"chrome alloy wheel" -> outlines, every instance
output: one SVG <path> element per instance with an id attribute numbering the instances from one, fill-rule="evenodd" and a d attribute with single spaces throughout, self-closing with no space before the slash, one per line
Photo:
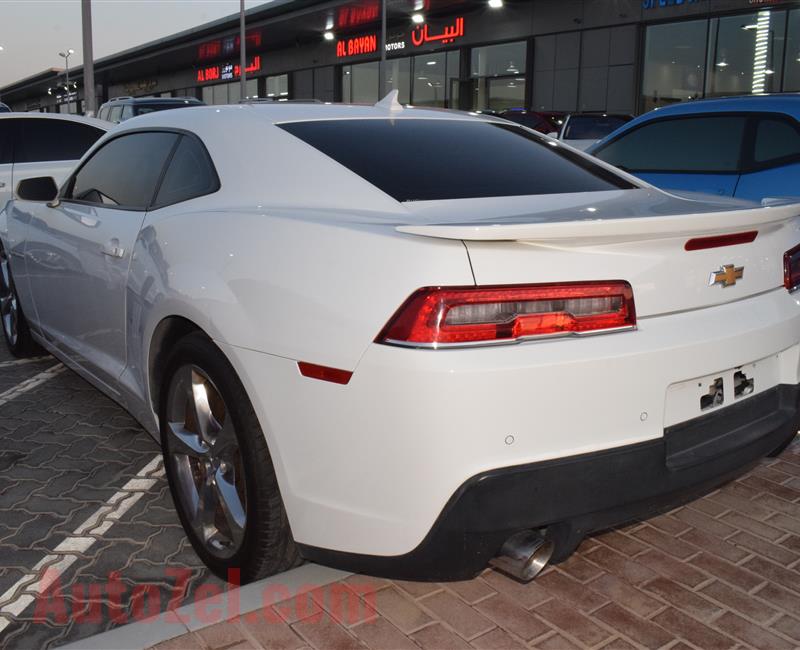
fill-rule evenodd
<path id="1" fill-rule="evenodd" d="M 242 545 L 246 523 L 246 503 L 245 478 L 241 454 L 232 419 L 220 393 L 205 373 L 196 366 L 187 364 L 180 367 L 173 376 L 167 395 L 167 448 L 168 460 L 172 465 L 177 498 L 194 532 L 210 554 L 222 560 L 234 555 Z"/>
<path id="2" fill-rule="evenodd" d="M 10 345 L 12 346 L 16 345 L 18 337 L 19 307 L 18 306 L 17 297 L 12 285 L 8 258 L 4 249 L 0 249 L 0 316 L 5 334 Z"/>

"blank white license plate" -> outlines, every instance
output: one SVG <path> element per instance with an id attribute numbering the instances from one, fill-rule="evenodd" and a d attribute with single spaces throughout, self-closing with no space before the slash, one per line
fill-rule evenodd
<path id="1" fill-rule="evenodd" d="M 777 385 L 779 378 L 779 359 L 776 354 L 764 359 L 720 372 L 670 385 L 667 389 L 664 426 L 666 427 L 710 413 L 742 401 L 753 395 L 764 391 Z"/>

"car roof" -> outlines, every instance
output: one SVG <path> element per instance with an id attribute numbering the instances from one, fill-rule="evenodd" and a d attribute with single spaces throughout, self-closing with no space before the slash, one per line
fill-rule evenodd
<path id="1" fill-rule="evenodd" d="M 300 205 L 328 210 L 352 209 L 353 193 L 360 193 L 371 210 L 398 210 L 397 202 L 372 184 L 300 138 L 279 127 L 289 123 L 340 120 L 430 121 L 471 122 L 477 126 L 488 123 L 510 125 L 509 121 L 494 116 L 426 108 L 404 108 L 396 104 L 379 103 L 375 105 L 276 103 L 259 103 L 194 107 L 190 110 L 179 110 L 152 112 L 121 123 L 93 146 L 95 150 L 113 138 L 140 131 L 169 130 L 193 133 L 201 140 L 208 152 L 226 191 L 222 200 L 245 206 L 264 203 L 264 178 L 271 178 L 269 198 L 270 204 L 288 209 Z M 304 188 L 307 176 L 319 177 L 325 192 L 310 197 Z M 385 156 L 390 159 L 393 153 L 386 150 Z"/>
<path id="2" fill-rule="evenodd" d="M 175 104 L 202 103 L 197 98 L 189 97 L 150 97 L 144 98 L 122 97 L 120 98 L 113 98 L 104 104 L 120 104 L 129 103 L 146 105 L 147 104 Z"/>
<path id="3" fill-rule="evenodd" d="M 0 120 L 18 118 L 35 119 L 56 120 L 74 122 L 87 124 L 107 132 L 113 125 L 106 121 L 94 118 L 76 115 L 51 113 L 29 112 L 5 112 L 0 114 Z"/>
<path id="4" fill-rule="evenodd" d="M 769 94 L 701 99 L 678 103 L 669 106 L 659 107 L 640 117 L 639 119 L 646 117 L 652 119 L 667 115 L 679 115 L 706 112 L 780 112 L 800 116 L 800 93 L 783 93 L 779 94 Z"/>
<path id="5" fill-rule="evenodd" d="M 741 113 L 756 113 L 760 112 L 775 113 L 784 113 L 800 120 L 800 93 L 780 93 L 778 94 L 764 94 L 701 99 L 682 102 L 662 107 L 658 107 L 628 122 L 588 149 L 588 153 L 594 153 L 625 133 L 651 121 L 665 118 L 699 114 L 732 112 Z"/>
<path id="6" fill-rule="evenodd" d="M 632 114 L 622 113 L 617 113 L 597 111 L 586 111 L 582 112 L 575 112 L 568 114 L 568 117 L 586 117 L 609 118 L 624 118 L 633 119 Z"/>
<path id="7" fill-rule="evenodd" d="M 135 121 L 126 121 L 117 127 L 117 132 L 130 129 L 140 129 L 147 126 L 158 126 L 190 129 L 199 132 L 242 119 L 251 119 L 276 124 L 303 121 L 348 119 L 435 119 L 439 120 L 454 119 L 499 122 L 506 122 L 492 115 L 473 112 L 465 112 L 442 109 L 377 105 L 326 103 L 300 103 L 277 102 L 273 103 L 245 103 L 233 105 L 199 106 L 191 111 L 167 111 L 138 116 Z"/>

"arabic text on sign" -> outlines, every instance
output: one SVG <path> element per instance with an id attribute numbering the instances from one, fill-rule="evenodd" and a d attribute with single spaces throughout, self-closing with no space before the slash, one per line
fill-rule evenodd
<path id="1" fill-rule="evenodd" d="M 457 38 L 464 37 L 464 18 L 458 17 L 453 25 L 446 26 L 441 34 L 431 34 L 427 23 L 412 30 L 411 39 L 414 46 L 419 47 L 425 43 L 434 42 L 438 42 L 442 44 L 452 43 Z"/>
<path id="2" fill-rule="evenodd" d="M 206 82 L 218 80 L 227 80 L 240 77 L 240 65 L 227 64 L 208 66 L 197 71 L 197 82 Z M 260 55 L 256 55 L 252 59 L 250 63 L 245 69 L 246 73 L 252 73 L 261 70 L 261 59 Z"/>

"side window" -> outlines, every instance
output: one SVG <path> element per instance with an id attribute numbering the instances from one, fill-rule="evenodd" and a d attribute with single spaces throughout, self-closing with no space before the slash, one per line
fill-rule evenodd
<path id="1" fill-rule="evenodd" d="M 98 112 L 97 118 L 101 120 L 105 120 L 107 119 L 108 109 L 106 106 L 102 106 Z"/>
<path id="2" fill-rule="evenodd" d="M 724 115 L 659 120 L 651 122 L 627 132 L 598 151 L 593 155 L 609 163 L 630 171 L 651 172 L 699 172 L 716 173 L 737 172 L 740 168 L 741 153 L 747 117 Z"/>
<path id="3" fill-rule="evenodd" d="M 0 164 L 7 164 L 12 162 L 12 146 L 13 142 L 12 133 L 12 123 L 16 120 L 0 120 Z"/>
<path id="4" fill-rule="evenodd" d="M 754 164 L 759 165 L 773 163 L 793 157 L 800 157 L 800 133 L 796 124 L 789 120 L 772 117 L 765 117 L 758 120 L 755 132 L 754 151 Z"/>
<path id="5" fill-rule="evenodd" d="M 108 120 L 112 122 L 120 122 L 121 118 L 122 106 L 117 105 L 110 107 Z"/>
<path id="6" fill-rule="evenodd" d="M 105 133 L 90 125 L 59 119 L 47 119 L 25 118 L 19 120 L 14 159 L 14 163 L 26 163 L 48 161 L 77 160 Z"/>
<path id="7" fill-rule="evenodd" d="M 176 203 L 214 192 L 219 188 L 219 180 L 209 156 L 198 139 L 191 136 L 182 136 L 174 155 L 165 174 L 154 205 L 158 207 Z"/>
<path id="8" fill-rule="evenodd" d="M 120 120 L 123 121 L 134 117 L 133 105 L 127 104 L 123 106 Z"/>
<path id="9" fill-rule="evenodd" d="M 173 133 L 157 132 L 141 132 L 115 138 L 97 150 L 92 156 L 78 171 L 70 183 L 65 199 L 117 207 L 144 210 L 151 204 L 163 167 L 179 136 Z"/>

